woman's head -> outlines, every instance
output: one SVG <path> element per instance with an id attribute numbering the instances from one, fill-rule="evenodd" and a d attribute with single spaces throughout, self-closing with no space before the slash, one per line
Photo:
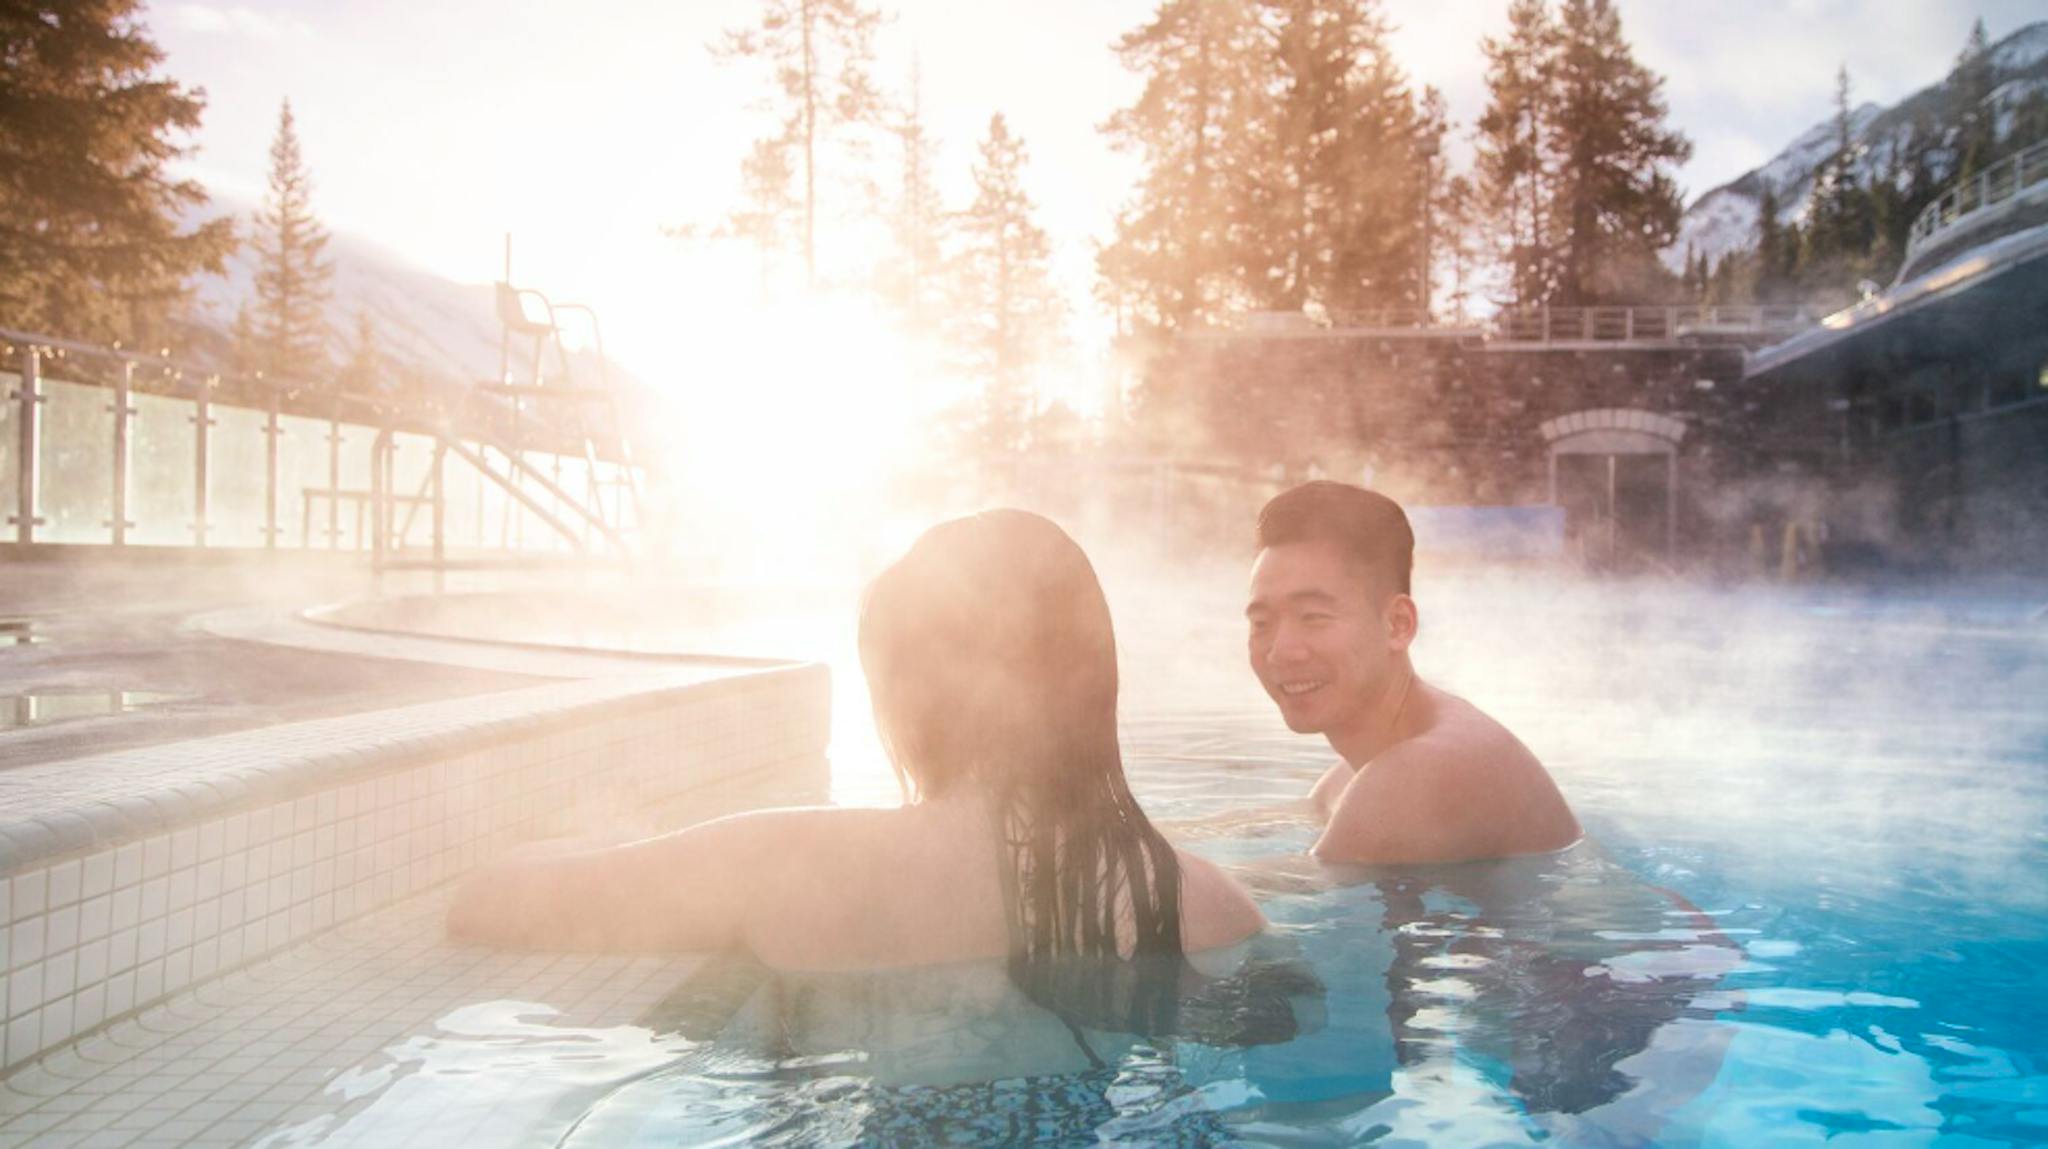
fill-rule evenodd
<path id="1" fill-rule="evenodd" d="M 1164 959 L 1169 975 L 1181 966 L 1178 856 L 1137 807 L 1123 773 L 1116 728 L 1117 667 L 1114 637 L 1103 592 L 1083 552 L 1060 528 L 1038 514 L 998 509 L 933 527 L 872 583 L 863 602 L 859 644 L 880 734 L 910 797 L 936 800 L 964 781 L 978 782 L 990 794 L 1011 945 L 1010 974 L 1030 996 L 1067 1017 L 1110 1018 L 1147 1030 L 1162 1024 L 1173 1005 L 1173 976 L 1129 980 L 1118 973 L 1121 957 Z"/>
<path id="2" fill-rule="evenodd" d="M 937 797 L 966 777 L 1003 789 L 1020 769 L 1070 771 L 1098 765 L 1104 743 L 1114 750 L 1117 679 L 1115 644 L 1108 608 L 1092 567 L 1078 545 L 1049 519 L 1007 508 L 952 520 L 934 526 L 871 584 L 863 602 L 859 636 L 860 656 L 873 699 L 878 729 L 907 791 L 915 797 Z"/>

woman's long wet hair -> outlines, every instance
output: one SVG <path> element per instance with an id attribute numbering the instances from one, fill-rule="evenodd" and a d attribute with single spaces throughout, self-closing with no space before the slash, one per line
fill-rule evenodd
<path id="1" fill-rule="evenodd" d="M 1092 567 L 1079 547 L 1052 521 L 1020 510 L 995 510 L 943 523 L 929 530 L 866 590 L 858 644 L 879 731 L 909 801 L 938 798 L 965 781 L 978 781 L 992 798 L 1010 948 L 1009 975 L 1033 999 L 1074 1023 L 1150 1031 L 1167 1022 L 1184 957 L 1181 933 L 1181 875 L 1174 850 L 1141 812 L 1127 785 L 1117 739 L 1117 652 L 1108 607 Z M 1166 978 L 1129 975 L 1140 967 L 1173 972 Z"/>

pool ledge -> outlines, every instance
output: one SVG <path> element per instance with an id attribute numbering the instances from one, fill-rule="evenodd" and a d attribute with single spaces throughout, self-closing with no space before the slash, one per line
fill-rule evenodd
<path id="1" fill-rule="evenodd" d="M 191 985 L 443 883 L 521 841 L 582 827 L 604 811 L 642 811 L 678 797 L 772 775 L 822 800 L 828 787 L 829 672 L 820 664 L 624 660 L 400 640 L 328 630 L 335 638 L 382 657 L 488 659 L 494 668 L 564 676 L 560 682 L 0 770 L 0 966 L 4 966 L 5 1026 L 0 1065 L 11 1069 Z M 208 630 L 276 641 L 310 622 L 242 613 L 207 620 Z"/>

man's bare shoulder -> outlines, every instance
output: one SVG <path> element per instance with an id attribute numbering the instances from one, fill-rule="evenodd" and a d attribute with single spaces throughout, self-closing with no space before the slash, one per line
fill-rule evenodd
<path id="1" fill-rule="evenodd" d="M 1345 788 L 1314 851 L 1324 859 L 1369 862 L 1453 861 L 1547 851 L 1568 845 L 1579 837 L 1579 827 L 1557 786 L 1533 753 L 1502 724 L 1462 698 L 1418 684 L 1425 693 L 1420 719 L 1412 733 L 1363 767 Z"/>
<path id="2" fill-rule="evenodd" d="M 1387 753 L 1415 761 L 1490 774 L 1542 767 L 1532 752 L 1503 724 L 1466 699 L 1434 687 L 1417 684 L 1427 699 L 1428 712 L 1417 733 L 1392 747 Z"/>

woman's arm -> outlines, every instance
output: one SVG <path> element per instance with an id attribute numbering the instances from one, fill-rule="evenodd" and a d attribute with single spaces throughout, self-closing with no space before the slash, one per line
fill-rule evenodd
<path id="1" fill-rule="evenodd" d="M 788 819 L 814 811 L 768 811 L 725 818 L 661 836 L 617 846 L 515 855 L 481 866 L 462 881 L 448 912 L 448 931 L 456 940 L 512 947 L 567 950 L 664 951 L 720 948 L 745 941 L 750 913 L 758 907 L 757 890 L 779 854 L 774 842 L 789 835 Z"/>

